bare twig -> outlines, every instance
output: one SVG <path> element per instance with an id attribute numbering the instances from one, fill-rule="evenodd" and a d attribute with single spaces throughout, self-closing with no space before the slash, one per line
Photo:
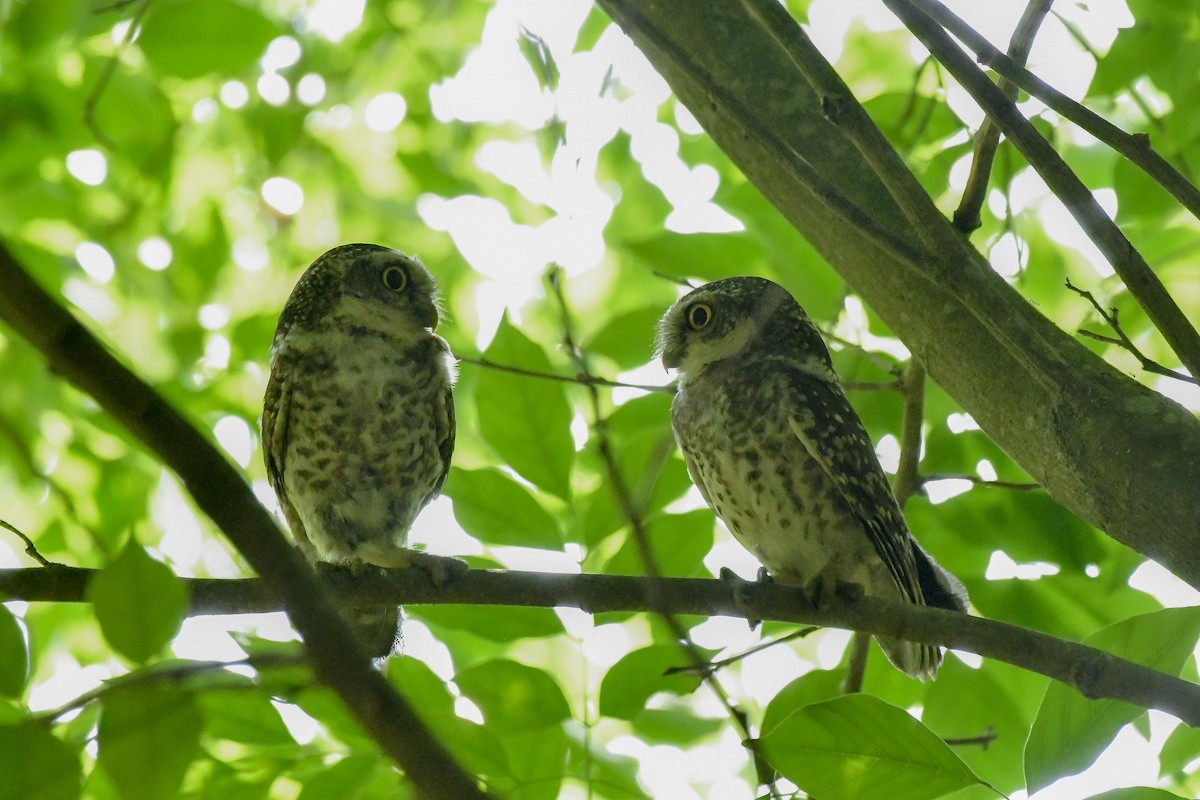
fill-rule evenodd
<path id="1" fill-rule="evenodd" d="M 413 708 L 372 665 L 359 640 L 340 615 L 311 569 L 288 542 L 270 513 L 259 503 L 246 481 L 218 449 L 158 393 L 118 361 L 96 337 L 35 282 L 0 241 L 0 317 L 44 355 L 54 371 L 86 393 L 128 429 L 177 474 L 198 505 L 230 539 L 274 595 L 279 597 L 304 641 L 317 678 L 337 692 L 368 733 L 401 766 L 420 792 L 433 799 L 482 798 L 487 796 L 430 733 Z M 43 570 L 56 576 L 68 568 Z"/>
<path id="2" fill-rule="evenodd" d="M 470 569 L 451 582 L 436 586 L 428 571 L 415 567 L 354 576 L 347 570 L 321 575 L 321 583 L 343 606 L 368 607 L 391 605 L 456 604 L 580 609 L 588 613 L 654 611 L 661 608 L 677 614 L 768 620 L 863 631 L 871 634 L 943 646 L 992 658 L 1038 673 L 1074 687 L 1087 697 L 1116 699 L 1163 710 L 1194 726 L 1200 726 L 1200 686 L 1093 648 L 1016 625 L 929 607 L 865 597 L 853 603 L 818 608 L 809 603 L 801 589 L 774 583 L 748 583 L 735 587 L 716 579 L 549 573 Z M 54 569 L 36 568 L 0 570 L 0 596 L 34 602 L 85 602 L 88 581 L 99 571 L 65 566 Z M 190 614 L 261 613 L 282 607 L 274 592 L 258 580 L 182 579 L 189 591 Z"/>
<path id="3" fill-rule="evenodd" d="M 24 542 L 26 554 L 35 560 L 43 567 L 55 567 L 59 565 L 46 559 L 38 550 L 35 544 L 29 537 L 6 520 L 0 519 L 0 526 L 14 534 Z"/>
<path id="4" fill-rule="evenodd" d="M 604 386 L 612 388 L 630 388 L 650 392 L 675 393 L 675 384 L 655 385 L 633 384 L 615 381 L 584 373 L 568 376 L 534 370 L 512 365 L 501 364 L 480 356 L 473 357 L 457 357 L 459 362 L 504 372 L 546 380 L 590 386 Z"/>
<path id="5" fill-rule="evenodd" d="M 972 737 L 953 737 L 944 739 L 945 743 L 951 746 L 979 746 L 985 751 L 997 737 L 997 735 L 993 728 L 988 726 L 982 734 Z"/>
<path id="6" fill-rule="evenodd" d="M 952 217 L 955 227 L 967 234 L 979 227 L 981 223 L 980 212 L 985 199 L 993 162 L 999 142 L 1000 129 L 989 115 L 976 133 L 971 169 L 961 201 Z M 1053 0 L 1030 0 L 1010 39 L 1008 54 L 1013 63 L 1021 66 L 1025 64 L 1038 29 L 1051 7 Z M 1016 101 L 1020 88 L 1005 77 L 999 84 L 1000 91 L 1011 101 Z"/>
<path id="7" fill-rule="evenodd" d="M 770 641 L 761 643 L 727 658 L 705 663 L 701 666 L 693 665 L 671 667 L 664 671 L 664 675 L 685 674 L 691 674 L 706 678 L 721 669 L 737 663 L 751 656 L 775 646 L 800 639 L 820 630 L 818 626 L 807 626 L 777 638 Z"/>
<path id="8" fill-rule="evenodd" d="M 743 742 L 751 754 L 759 780 L 767 785 L 772 797 L 778 797 L 773 771 L 762 756 L 757 740 L 753 737 L 746 714 L 734 706 L 727 693 L 716 678 L 708 661 L 697 649 L 688 632 L 672 612 L 654 605 L 657 599 L 657 579 L 661 578 L 660 568 L 647 534 L 641 510 L 636 503 L 615 456 L 602 411 L 596 382 L 585 382 L 589 397 L 593 420 L 592 425 L 597 447 L 619 506 L 628 522 L 648 579 L 648 594 L 654 611 L 663 619 L 694 668 L 701 674 L 704 682 L 742 732 Z M 573 324 L 562 286 L 562 270 L 553 265 L 546 276 L 560 313 L 564 345 L 581 376 L 591 376 L 586 356 L 576 344 L 573 333 Z"/>
<path id="9" fill-rule="evenodd" d="M 1194 384 L 1200 384 L 1200 378 L 1168 368 L 1145 356 L 1124 331 L 1119 322 L 1119 312 L 1117 307 L 1105 310 L 1090 291 L 1082 289 L 1072 284 L 1068 277 L 1065 284 L 1066 288 L 1087 300 L 1117 336 L 1112 337 L 1081 329 L 1078 333 L 1091 339 L 1121 347 L 1132 354 L 1146 371 Z"/>
<path id="10" fill-rule="evenodd" d="M 1015 482 L 983 479 L 978 476 L 965 474 L 936 474 L 922 476 L 921 481 L 922 486 L 929 483 L 946 480 L 965 480 L 977 486 L 1006 489 L 1018 491 L 1030 491 L 1042 488 L 1037 482 Z"/>
<path id="11" fill-rule="evenodd" d="M 1130 134 L 1058 91 L 991 45 L 985 38 L 937 0 L 908 0 L 908 5 L 917 7 L 971 49 L 980 63 L 994 70 L 1064 118 L 1074 123 L 1127 159 L 1161 185 L 1194 216 L 1200 219 L 1200 191 L 1187 178 L 1151 147 L 1148 134 Z M 1143 108 L 1151 122 L 1156 120 L 1145 104 Z M 1142 99 L 1134 94 L 1135 103 Z M 917 32 L 909 25 L 910 31 Z"/>
<path id="12" fill-rule="evenodd" d="M 912 0 L 884 0 L 885 4 L 946 68 L 1001 129 L 1026 158 L 1109 262 L 1191 374 L 1200 376 L 1200 336 L 1157 276 L 1115 223 L 1109 218 L 1093 195 L 1054 149 L 935 21 Z M 935 0 L 919 0 L 923 7 L 939 9 L 940 18 L 948 18 L 949 13 Z"/>
<path id="13" fill-rule="evenodd" d="M 95 119 L 95 111 L 114 74 L 119 63 L 121 54 L 131 43 L 150 5 L 150 0 L 140 0 L 140 4 L 130 20 L 123 38 L 116 51 L 107 59 L 94 87 L 85 100 L 82 113 L 84 123 L 99 143 L 110 149 L 115 149 L 114 143 L 99 127 Z M 104 10 L 112 10 L 124 4 L 118 3 L 110 6 Z"/>

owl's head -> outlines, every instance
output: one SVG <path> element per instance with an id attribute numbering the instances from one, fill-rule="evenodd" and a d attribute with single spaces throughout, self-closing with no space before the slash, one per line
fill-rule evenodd
<path id="1" fill-rule="evenodd" d="M 768 279 L 747 276 L 718 280 L 699 287 L 678 300 L 663 316 L 658 327 L 656 352 L 661 356 L 664 367 L 677 369 L 680 383 L 685 384 L 711 365 L 743 354 L 759 340 L 769 323 L 773 325 L 779 313 L 798 321 L 806 321 L 803 311 L 787 291 Z"/>
<path id="2" fill-rule="evenodd" d="M 279 331 L 314 327 L 332 315 L 366 328 L 401 334 L 435 329 L 440 319 L 436 284 L 432 276 L 418 259 L 379 245 L 371 244 L 347 244 L 333 248 L 318 258 L 301 277 L 288 300 L 280 317 Z"/>

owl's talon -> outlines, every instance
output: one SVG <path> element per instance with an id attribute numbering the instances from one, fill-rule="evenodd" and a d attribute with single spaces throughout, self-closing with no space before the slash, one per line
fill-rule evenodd
<path id="1" fill-rule="evenodd" d="M 462 578 L 469 570 L 469 565 L 463 560 L 453 557 L 436 555 L 414 551 L 410 551 L 412 555 L 409 566 L 420 568 L 428 574 L 433 585 L 440 589 L 446 585 Z"/>
<path id="2" fill-rule="evenodd" d="M 762 585 L 765 568 L 761 569 L 757 581 L 747 581 L 728 568 L 723 566 L 719 572 L 718 576 L 721 581 L 730 587 L 735 605 L 744 611 L 753 604 L 753 592 L 756 587 Z M 747 615 L 747 621 L 751 630 L 755 630 L 761 624 L 762 620 L 753 618 Z M 773 581 L 768 574 L 767 581 Z"/>

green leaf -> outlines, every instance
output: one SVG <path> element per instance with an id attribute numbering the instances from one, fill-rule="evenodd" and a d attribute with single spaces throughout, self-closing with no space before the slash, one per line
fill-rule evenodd
<path id="1" fill-rule="evenodd" d="M 365 790 L 381 767 L 380 760 L 377 756 L 351 755 L 339 760 L 331 766 L 305 778 L 303 787 L 296 800 L 323 800 L 327 798 L 356 798 Z"/>
<path id="2" fill-rule="evenodd" d="M 104 636 L 116 651 L 135 662 L 144 662 L 164 649 L 178 632 L 186 611 L 188 598 L 185 584 L 165 565 L 151 558 L 132 536 L 121 554 L 90 582 L 87 593 Z"/>
<path id="3" fill-rule="evenodd" d="M 502 739 L 514 780 L 514 787 L 503 790 L 503 796 L 509 800 L 557 800 L 560 796 L 561 787 L 566 768 L 569 738 L 561 725 L 527 733 L 507 734 Z"/>
<path id="4" fill-rule="evenodd" d="M 411 615 L 436 625 L 468 632 L 495 642 L 510 642 L 524 638 L 536 638 L 559 635 L 564 632 L 561 621 L 552 610 L 543 608 L 495 607 L 448 605 L 430 606 L 411 607 Z"/>
<path id="5" fill-rule="evenodd" d="M 0 695 L 16 698 L 21 695 L 28 679 L 29 667 L 29 655 L 24 635 L 17 620 L 5 605 L 0 604 Z"/>
<path id="6" fill-rule="evenodd" d="M 845 674 L 843 670 L 812 670 L 789 683 L 776 694 L 765 711 L 760 729 L 764 735 L 770 732 L 796 710 L 814 703 L 830 699 L 841 695 Z"/>
<path id="7" fill-rule="evenodd" d="M 666 307 L 656 306 L 632 310 L 614 317 L 584 345 L 585 352 L 603 355 L 613 360 L 621 370 L 627 370 L 644 364 L 652 360 L 653 355 L 656 326 Z M 664 373 L 663 384 L 667 380 Z"/>
<path id="8" fill-rule="evenodd" d="M 929 800 L 981 782 L 949 746 L 908 713 L 870 695 L 852 694 L 797 708 L 781 720 L 761 741 L 767 759 L 778 771 L 810 795 L 828 800 Z"/>
<path id="9" fill-rule="evenodd" d="M 518 44 L 521 53 L 528 63 L 533 71 L 541 88 L 553 91 L 557 88 L 559 79 L 559 71 L 547 44 L 541 37 L 520 26 Z"/>
<path id="10" fill-rule="evenodd" d="M 1182 800 L 1181 796 L 1162 789 L 1145 787 L 1128 787 L 1113 790 L 1091 796 L 1088 800 Z"/>
<path id="11" fill-rule="evenodd" d="M 649 520 L 644 528 L 650 549 L 654 553 L 658 568 L 663 575 L 675 577 L 697 577 L 709 575 L 702 559 L 713 547 L 715 518 L 706 508 L 679 514 L 663 514 Z M 646 575 L 646 570 L 639 547 L 632 534 L 607 565 L 605 571 L 620 574 Z"/>
<path id="12" fill-rule="evenodd" d="M 700 678 L 694 674 L 679 672 L 669 675 L 664 674 L 667 670 L 690 665 L 688 657 L 680 647 L 672 645 L 654 645 L 630 652 L 610 667 L 601 684 L 600 693 L 600 714 L 630 721 L 645 708 L 647 700 L 659 691 L 682 695 L 692 693 L 700 684 Z M 701 650 L 706 657 L 712 654 Z"/>
<path id="13" fill-rule="evenodd" d="M 294 745 L 295 741 L 277 709 L 266 695 L 252 690 L 251 681 L 246 678 L 246 690 L 215 691 L 209 690 L 198 695 L 199 705 L 206 719 L 206 737 L 266 746 L 281 746 Z"/>
<path id="14" fill-rule="evenodd" d="M 485 369 L 480 372 L 475 393 L 481 434 L 517 473 L 531 482 L 563 498 L 570 496 L 570 474 L 575 455 L 575 446 L 570 430 L 573 414 L 562 383 L 491 369 Z M 553 372 L 550 362 L 541 348 L 510 323 L 506 314 L 485 354 L 490 361 L 541 372 Z"/>
<path id="15" fill-rule="evenodd" d="M 457 673 L 454 680 L 464 694 L 482 709 L 487 727 L 502 733 L 523 733 L 559 724 L 570 716 L 568 703 L 555 679 L 543 671 L 512 660 L 491 660 Z"/>
<path id="16" fill-rule="evenodd" d="M 168 686 L 156 685 L 121 688 L 106 693 L 103 698 L 103 710 L 97 733 L 99 748 L 97 762 L 127 800 L 151 800 L 178 796 L 184 775 L 191 763 L 200 754 L 199 739 L 204 722 L 191 694 Z"/>
<path id="17" fill-rule="evenodd" d="M 705 233 L 683 234 L 664 231 L 659 234 L 643 240 L 626 242 L 626 247 L 633 255 L 662 272 L 679 277 L 695 277 L 708 281 L 745 274 L 764 261 L 764 249 L 744 235 Z"/>
<path id="18" fill-rule="evenodd" d="M 562 535 L 557 522 L 538 502 L 529 490 L 499 470 L 493 469 L 468 470 L 452 468 L 442 493 L 452 498 L 455 517 L 466 531 L 482 541 L 490 544 L 526 546 L 547 549 L 562 549 Z"/>
<path id="19" fill-rule="evenodd" d="M 1032 794 L 1064 776 L 1075 774 L 1088 767 L 1111 742 L 1121 727 L 1146 713 L 1141 706 L 1113 700 L 1089 700 L 1065 684 L 1053 682 L 1048 687 L 1025 746 L 1025 770 L 1028 789 Z M 1177 676 L 1195 648 L 1200 632 L 1200 608 L 1189 607 L 1168 609 L 1134 617 L 1104 628 L 1086 639 L 1084 643 L 1126 659 Z"/>
<path id="20" fill-rule="evenodd" d="M 644 709 L 632 719 L 633 730 L 646 742 L 690 746 L 727 728 L 729 724 L 729 717 L 700 717 L 684 709 L 668 708 L 670 709 Z"/>
<path id="21" fill-rule="evenodd" d="M 81 795 L 81 767 L 78 753 L 53 735 L 42 724 L 24 724 L 0 726 L 0 791 L 0 800 L 70 800 Z"/>
<path id="22" fill-rule="evenodd" d="M 209 73 L 234 74 L 247 70 L 262 56 L 268 43 L 280 32 L 277 26 L 253 8 L 230 0 L 172 0 L 152 4 L 146 16 L 138 42 L 149 63 L 161 74 L 188 79 L 200 77 Z"/>

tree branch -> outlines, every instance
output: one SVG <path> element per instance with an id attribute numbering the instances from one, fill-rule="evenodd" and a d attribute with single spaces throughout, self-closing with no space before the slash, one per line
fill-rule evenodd
<path id="1" fill-rule="evenodd" d="M 955 227 L 967 234 L 981 226 L 980 210 L 984 202 L 1001 131 L 992 118 L 988 115 L 975 135 L 971 168 L 961 201 L 953 216 Z M 1027 59 L 1038 29 L 1051 7 L 1053 0 L 1031 0 L 1013 32 L 1008 49 L 1008 58 L 1016 65 L 1023 66 Z M 1016 102 L 1020 88 L 1006 77 L 999 82 L 999 89 L 1009 101 Z"/>
<path id="2" fill-rule="evenodd" d="M 1200 375 L 1200 336 L 1142 256 L 1104 211 L 1093 195 L 1046 140 L 932 18 L 909 0 L 884 0 L 885 4 L 956 79 L 1021 152 L 1104 256 L 1164 337 L 1176 355 L 1192 375 Z M 927 8 L 939 5 L 935 0 L 925 0 Z"/>
<path id="3" fill-rule="evenodd" d="M 354 606 L 449 604 L 532 607 L 574 607 L 589 613 L 653 611 L 662 608 L 678 614 L 769 620 L 844 629 L 944 646 L 1003 661 L 1070 685 L 1089 698 L 1121 700 L 1165 711 L 1194 726 L 1200 725 L 1200 686 L 1093 648 L 1019 626 L 934 608 L 863 597 L 851 604 L 819 609 L 810 606 L 801 590 L 777 584 L 744 583 L 738 590 L 716 579 L 545 573 L 470 569 L 461 576 L 438 587 L 420 567 L 356 576 L 340 569 L 321 576 L 324 587 L 342 603 Z M 24 601 L 84 602 L 87 583 L 98 571 L 78 568 L 52 567 L 0 571 L 0 594 Z M 188 579 L 192 614 L 261 613 L 281 608 L 261 580 Z"/>
<path id="4" fill-rule="evenodd" d="M 258 502 L 244 479 L 219 450 L 159 394 L 127 369 L 80 323 L 27 274 L 4 243 L 0 241 L 0 317 L 46 357 L 50 368 L 93 398 L 175 471 L 198 505 L 227 536 L 261 577 L 270 594 L 279 598 L 305 642 L 317 678 L 337 692 L 370 735 L 400 765 L 425 798 L 485 798 L 473 778 L 464 773 L 441 744 L 432 737 L 412 708 L 373 666 L 354 633 L 344 623 L 316 576 L 286 539 L 268 511 Z"/>

